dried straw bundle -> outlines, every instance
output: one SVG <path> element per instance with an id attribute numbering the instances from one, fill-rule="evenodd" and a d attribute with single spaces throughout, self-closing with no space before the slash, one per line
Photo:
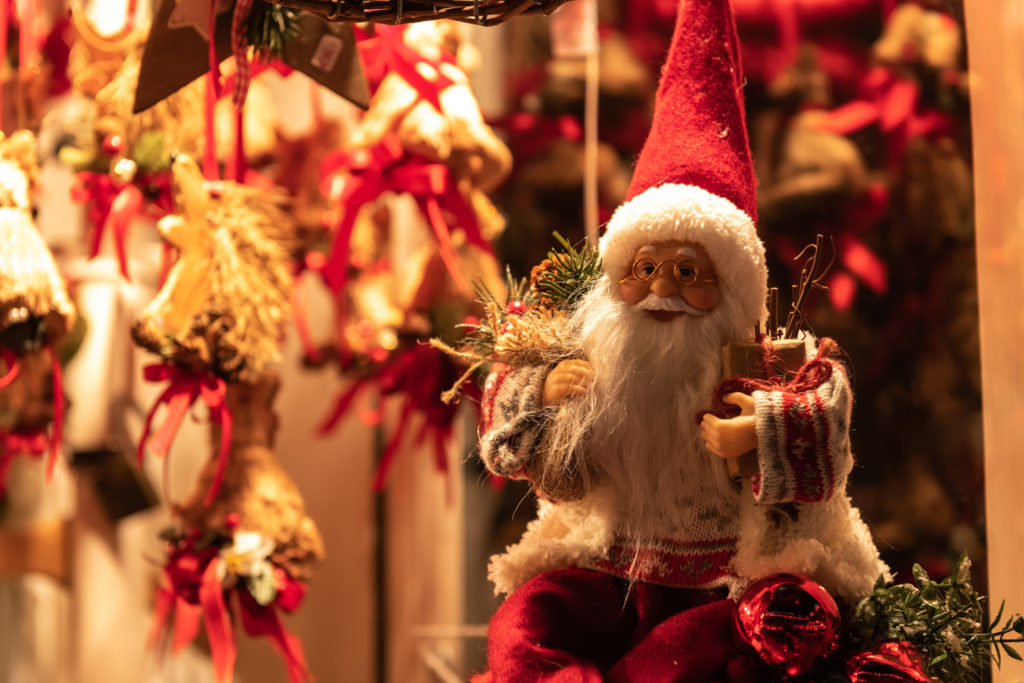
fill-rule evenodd
<path id="1" fill-rule="evenodd" d="M 230 182 L 219 185 L 219 197 L 209 197 L 208 211 L 185 205 L 177 216 L 194 234 L 178 245 L 181 252 L 162 289 L 144 312 L 132 332 L 136 342 L 175 363 L 198 370 L 209 370 L 230 381 L 252 382 L 258 380 L 269 364 L 280 360 L 279 344 L 290 314 L 289 298 L 292 282 L 290 253 L 296 236 L 293 220 L 282 208 L 283 198 L 275 193 Z M 179 157 L 174 166 L 176 185 L 179 179 L 179 163 L 188 165 L 187 175 L 200 175 L 193 159 Z M 199 287 L 182 287 L 186 280 Z"/>
<path id="2" fill-rule="evenodd" d="M 439 0 L 434 2 L 417 0 L 267 0 L 281 6 L 310 11 L 332 21 L 369 22 L 388 24 L 398 24 L 443 19 L 451 19 L 488 26 L 498 24 L 521 14 L 550 13 L 569 0 Z"/>
<path id="3" fill-rule="evenodd" d="M 488 363 L 501 363 L 516 367 L 551 364 L 567 359 L 580 357 L 580 349 L 568 317 L 564 310 L 542 306 L 531 307 L 521 315 L 505 315 L 497 301 L 489 301 L 484 305 L 486 325 L 489 329 L 499 331 L 495 339 L 493 350 L 485 354 L 475 350 L 470 345 L 458 350 L 436 339 L 431 339 L 429 344 L 462 362 L 470 366 L 450 389 L 444 392 L 441 397 L 444 403 L 449 404 L 457 401 L 461 388 L 479 368 Z"/>

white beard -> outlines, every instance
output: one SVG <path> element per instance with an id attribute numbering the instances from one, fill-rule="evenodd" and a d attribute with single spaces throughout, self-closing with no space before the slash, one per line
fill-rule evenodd
<path id="1" fill-rule="evenodd" d="M 606 275 L 579 305 L 572 322 L 579 334 L 584 355 L 593 365 L 595 380 L 593 392 L 564 402 L 548 433 L 548 452 L 563 476 L 582 477 L 586 490 L 609 487 L 618 503 L 619 531 L 637 543 L 669 528 L 680 528 L 696 514 L 722 514 L 736 506 L 737 494 L 728 477 L 724 461 L 705 449 L 695 417 L 699 410 L 710 409 L 713 389 L 720 380 L 720 349 L 731 340 L 748 338 L 754 321 L 745 321 L 729 293 L 723 289 L 721 301 L 701 318 L 685 314 L 668 321 L 658 321 L 636 306 L 627 305 L 613 291 Z M 701 511 L 693 510 L 696 498 L 723 503 Z"/>

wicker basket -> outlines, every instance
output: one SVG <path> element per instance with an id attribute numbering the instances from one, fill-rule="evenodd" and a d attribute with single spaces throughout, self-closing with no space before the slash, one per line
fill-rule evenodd
<path id="1" fill-rule="evenodd" d="M 495 25 L 521 14 L 540 13 L 549 14 L 569 0 L 440 0 L 431 2 L 420 0 L 266 0 L 278 5 L 313 12 L 331 21 L 362 22 L 397 24 L 442 19 L 450 19 L 483 25 Z"/>

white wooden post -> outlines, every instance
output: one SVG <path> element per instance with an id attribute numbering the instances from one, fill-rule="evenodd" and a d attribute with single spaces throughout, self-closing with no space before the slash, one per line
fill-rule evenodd
<path id="1" fill-rule="evenodd" d="M 1024 581 L 1020 580 L 1024 557 L 1024 526 L 1020 522 L 1020 487 L 1024 477 L 1024 358 L 1020 339 L 1024 330 L 1024 124 L 1024 4 L 1017 0 L 965 1 L 971 87 L 976 213 L 976 235 L 984 420 L 987 532 L 989 559 L 989 593 L 995 607 L 1005 598 L 1008 613 L 1024 613 Z M 1004 657 L 1001 671 L 994 674 L 994 683 L 1016 683 L 1024 681 L 1024 664 Z"/>

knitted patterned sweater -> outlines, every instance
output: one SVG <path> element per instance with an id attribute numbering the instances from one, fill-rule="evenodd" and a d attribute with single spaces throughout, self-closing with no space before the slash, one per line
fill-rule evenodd
<path id="1" fill-rule="evenodd" d="M 816 389 L 802 393 L 754 391 L 759 471 L 732 500 L 723 500 L 708 487 L 695 486 L 681 515 L 654 537 L 639 543 L 625 541 L 620 526 L 616 491 L 598 484 L 578 501 L 540 500 L 537 519 L 530 523 L 520 542 L 492 558 L 489 573 L 498 593 L 508 593 L 540 572 L 572 566 L 587 567 L 629 579 L 678 587 L 705 588 L 727 586 L 736 592 L 755 579 L 778 572 L 796 572 L 811 576 L 838 596 L 852 602 L 869 593 L 876 578 L 888 570 L 879 558 L 867 528 L 844 491 L 853 462 L 848 437 L 852 397 L 844 368 L 829 360 L 833 372 Z M 488 469 L 497 475 L 521 479 L 541 452 L 545 431 L 557 411 L 541 407 L 540 397 L 549 366 L 496 370 L 486 381 L 482 411 L 480 454 Z"/>

